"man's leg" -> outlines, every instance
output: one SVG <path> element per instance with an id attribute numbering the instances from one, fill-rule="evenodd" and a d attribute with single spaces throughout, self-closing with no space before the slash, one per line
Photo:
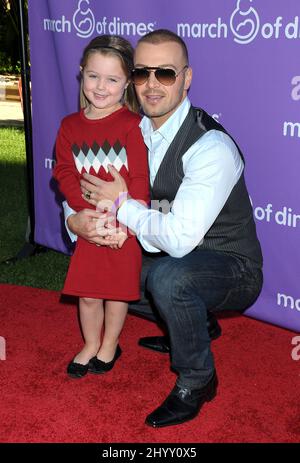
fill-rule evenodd
<path id="1" fill-rule="evenodd" d="M 204 402 L 210 400 L 214 395 L 217 383 L 213 358 L 210 348 L 210 340 L 207 329 L 207 310 L 234 310 L 243 311 L 254 302 L 260 291 L 262 282 L 260 271 L 252 271 L 239 259 L 223 253 L 199 249 L 181 258 L 164 257 L 151 266 L 147 280 L 147 287 L 161 316 L 168 328 L 171 344 L 171 360 L 173 369 L 177 371 L 179 375 L 174 389 L 163 404 L 148 417 L 146 422 L 153 426 L 164 426 L 185 421 L 192 418 L 197 414 Z"/>
<path id="2" fill-rule="evenodd" d="M 158 261 L 162 257 L 159 255 L 157 256 L 145 253 L 143 255 L 142 267 L 141 278 L 141 299 L 138 301 L 129 303 L 129 313 L 131 314 L 140 316 L 154 322 L 161 322 L 159 314 L 155 308 L 154 304 L 150 301 L 149 296 L 146 289 L 146 280 L 150 269 L 153 264 Z"/>
<path id="3" fill-rule="evenodd" d="M 143 259 L 141 277 L 141 299 L 138 301 L 129 303 L 129 313 L 135 315 L 140 316 L 144 318 L 157 323 L 163 331 L 167 330 L 149 294 L 146 289 L 146 282 L 149 271 L 152 266 L 165 256 L 165 254 L 161 254 L 155 255 L 144 252 L 143 255 Z M 140 338 L 139 343 L 140 346 L 162 353 L 170 353 L 170 341 L 167 332 L 162 336 L 155 336 Z M 212 312 L 208 312 L 207 317 L 207 328 L 211 340 L 217 339 L 221 334 L 221 328 Z"/>
<path id="4" fill-rule="evenodd" d="M 143 337 L 139 339 L 138 344 L 143 347 L 151 350 L 165 354 L 170 352 L 171 349 L 170 344 L 170 340 L 168 334 L 161 336 L 157 336 Z M 212 341 L 217 339 L 221 336 L 222 332 L 221 328 L 216 317 L 214 313 L 210 311 L 207 311 L 207 323 L 206 321 L 209 336 Z M 165 331 L 165 327 L 160 323 L 159 323 L 164 331 Z"/>

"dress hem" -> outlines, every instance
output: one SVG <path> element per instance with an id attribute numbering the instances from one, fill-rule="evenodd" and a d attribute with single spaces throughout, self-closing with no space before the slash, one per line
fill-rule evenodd
<path id="1" fill-rule="evenodd" d="M 63 290 L 61 294 L 67 295 L 74 296 L 91 298 L 108 300 L 125 301 L 134 301 L 139 300 L 141 296 L 140 293 L 132 295 L 119 295 L 103 294 L 87 292 L 83 293 L 78 291 L 73 290 L 67 291 Z"/>

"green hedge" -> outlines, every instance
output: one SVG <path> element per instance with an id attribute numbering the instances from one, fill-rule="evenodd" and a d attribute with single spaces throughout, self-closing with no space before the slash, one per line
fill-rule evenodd
<path id="1" fill-rule="evenodd" d="M 0 128 L 0 182 L 1 186 L 0 205 L 1 214 L 0 227 L 0 283 L 7 283 L 56 290 L 61 290 L 63 285 L 69 261 L 69 257 L 51 250 L 9 264 L 5 262 L 16 255 L 24 245 L 28 218 L 26 187 L 26 163 L 24 133 L 24 129 L 8 128 Z"/>

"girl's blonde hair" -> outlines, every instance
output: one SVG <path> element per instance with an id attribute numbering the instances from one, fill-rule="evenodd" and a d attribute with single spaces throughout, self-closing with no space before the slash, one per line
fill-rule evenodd
<path id="1" fill-rule="evenodd" d="M 131 72 L 134 66 L 133 63 L 133 55 L 134 51 L 129 41 L 117 35 L 102 35 L 96 37 L 88 44 L 84 50 L 80 65 L 81 67 L 80 100 L 80 107 L 85 108 L 88 106 L 89 102 L 85 96 L 83 90 L 83 80 L 82 73 L 89 57 L 93 53 L 100 53 L 104 55 L 109 55 L 118 57 L 121 63 L 122 68 L 126 76 L 129 83 L 124 93 L 124 104 L 132 111 L 139 112 L 139 105 L 136 96 L 135 90 L 131 80 Z"/>

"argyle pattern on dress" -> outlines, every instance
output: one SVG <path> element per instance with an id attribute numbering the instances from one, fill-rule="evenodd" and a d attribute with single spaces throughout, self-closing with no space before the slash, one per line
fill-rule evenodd
<path id="1" fill-rule="evenodd" d="M 77 170 L 81 173 L 83 170 L 88 173 L 92 167 L 97 174 L 102 166 L 108 173 L 108 164 L 112 164 L 119 172 L 124 165 L 128 171 L 127 155 L 126 148 L 122 146 L 119 140 L 116 141 L 112 147 L 106 139 L 101 147 L 95 140 L 91 146 L 84 142 L 80 147 L 76 143 L 72 145 L 72 151 Z"/>

